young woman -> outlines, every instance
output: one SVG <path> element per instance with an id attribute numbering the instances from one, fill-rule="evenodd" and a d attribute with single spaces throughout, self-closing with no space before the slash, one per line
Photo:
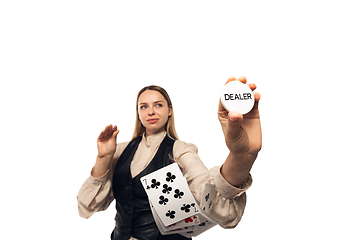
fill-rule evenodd
<path id="1" fill-rule="evenodd" d="M 116 137 L 119 132 L 117 126 L 108 125 L 100 134 L 97 140 L 98 154 L 95 164 L 88 179 L 83 184 L 78 195 L 78 204 L 80 217 L 88 218 L 96 212 L 106 209 L 115 198 L 117 211 L 115 228 L 111 235 L 111 239 L 121 240 L 136 239 L 188 239 L 179 234 L 167 235 L 161 235 L 154 221 L 146 194 L 140 182 L 140 178 L 175 161 L 180 167 L 197 202 L 199 203 L 206 183 L 214 184 L 216 191 L 216 195 L 213 201 L 213 207 L 211 215 L 222 221 L 221 226 L 225 228 L 234 228 L 240 220 L 243 214 L 246 202 L 246 191 L 252 183 L 252 179 L 249 173 L 261 147 L 261 130 L 259 117 L 258 104 L 260 97 L 260 93 L 254 93 L 255 99 L 254 108 L 244 116 L 236 112 L 227 112 L 219 102 L 218 116 L 224 135 L 226 144 L 230 152 L 223 165 L 208 170 L 199 158 L 196 146 L 178 140 L 174 124 L 174 111 L 170 98 L 163 88 L 156 86 L 149 86 L 144 88 L 138 93 L 136 105 L 136 120 L 133 138 L 130 142 L 116 143 Z M 253 91 L 256 89 L 256 84 L 248 84 Z M 246 78 L 242 77 L 236 80 L 246 83 Z M 228 81 L 235 81 L 235 77 L 230 77 Z"/>

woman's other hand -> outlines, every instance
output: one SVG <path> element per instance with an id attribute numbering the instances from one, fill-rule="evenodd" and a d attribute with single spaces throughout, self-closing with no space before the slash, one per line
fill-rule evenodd
<path id="1" fill-rule="evenodd" d="M 109 168 L 110 163 L 116 149 L 116 139 L 118 132 L 116 124 L 113 128 L 112 124 L 105 127 L 105 128 L 100 134 L 98 137 L 97 142 L 98 154 L 95 165 L 91 173 L 91 174 L 94 178 L 98 178 L 102 176 L 106 173 Z"/>
<path id="2" fill-rule="evenodd" d="M 118 132 L 116 124 L 113 128 L 112 124 L 105 127 L 105 128 L 100 134 L 97 139 L 98 157 L 102 158 L 108 155 L 113 155 L 116 149 L 116 139 Z"/>
<path id="3" fill-rule="evenodd" d="M 258 153 L 261 149 L 262 143 L 262 137 L 258 104 L 261 97 L 259 93 L 255 92 L 254 94 L 255 102 L 253 109 L 248 113 L 244 115 L 234 111 L 228 112 L 223 106 L 220 100 L 218 112 L 218 116 L 225 138 L 226 144 L 230 151 L 229 156 L 222 167 L 221 171 L 225 179 L 235 186 L 240 186 L 243 181 L 245 181 L 256 158 Z M 247 80 L 244 76 L 237 79 L 234 77 L 230 77 L 227 82 L 238 80 L 246 85 Z M 256 88 L 256 85 L 252 83 L 248 85 L 253 92 Z"/>

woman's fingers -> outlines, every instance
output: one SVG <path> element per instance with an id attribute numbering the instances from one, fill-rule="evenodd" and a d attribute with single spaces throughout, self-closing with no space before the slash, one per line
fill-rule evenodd
<path id="1" fill-rule="evenodd" d="M 256 84 L 252 83 L 248 84 L 248 85 L 253 92 L 257 87 Z"/>
<path id="2" fill-rule="evenodd" d="M 111 124 L 107 126 L 106 129 L 106 136 L 112 135 L 112 125 Z"/>
<path id="3" fill-rule="evenodd" d="M 237 80 L 236 79 L 236 78 L 232 76 L 230 77 L 229 78 L 225 84 L 225 85 L 230 82 L 233 81 Z"/>
<path id="4" fill-rule="evenodd" d="M 254 92 L 255 103 L 256 102 L 258 102 L 261 98 L 261 94 L 258 92 Z"/>
<path id="5" fill-rule="evenodd" d="M 231 76 L 227 81 L 225 84 L 225 85 L 230 82 L 232 81 L 236 81 L 237 80 L 245 84 L 247 83 L 247 79 L 243 76 L 237 79 L 235 77 Z M 253 92 L 257 87 L 256 84 L 252 83 L 248 84 L 248 85 Z"/>
<path id="6" fill-rule="evenodd" d="M 241 77 L 237 79 L 234 77 L 233 76 L 229 77 L 229 78 L 225 84 L 225 85 L 230 82 L 232 81 L 236 81 L 237 80 L 245 84 L 246 84 L 247 80 L 244 76 Z"/>
<path id="7" fill-rule="evenodd" d="M 118 136 L 116 135 L 121 131 L 118 130 L 116 125 L 115 124 L 112 130 L 112 136 L 114 137 Z"/>
<path id="8" fill-rule="evenodd" d="M 115 132 L 118 131 L 116 134 L 115 136 L 116 136 L 119 131 L 117 129 L 117 128 L 116 124 L 114 127 L 110 124 L 111 125 L 107 125 L 104 130 L 102 130 L 98 138 L 100 140 L 101 140 L 111 137 L 113 134 Z"/>
<path id="9" fill-rule="evenodd" d="M 237 79 L 237 80 L 245 84 L 246 84 L 247 80 L 244 76 L 241 77 Z"/>

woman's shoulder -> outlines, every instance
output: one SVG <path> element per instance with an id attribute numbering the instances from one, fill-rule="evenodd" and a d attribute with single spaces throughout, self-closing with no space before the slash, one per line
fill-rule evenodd
<path id="1" fill-rule="evenodd" d="M 127 146 L 131 141 L 127 141 L 125 142 L 121 142 L 117 144 L 115 152 L 113 158 L 117 159 L 117 158 L 121 157 L 120 156 Z"/>
<path id="2" fill-rule="evenodd" d="M 115 152 L 114 157 L 115 158 L 119 158 L 120 156 L 129 144 L 129 143 L 138 141 L 142 141 L 143 140 L 143 136 L 138 136 L 140 137 L 137 137 L 131 140 L 123 142 L 117 143 Z"/>
<path id="3" fill-rule="evenodd" d="M 198 151 L 198 150 L 195 144 L 191 143 L 188 143 L 181 140 L 176 140 L 174 144 L 174 146 L 173 150 L 175 154 L 176 155 L 180 155 L 186 152 L 192 152 L 197 153 Z M 177 153 L 179 154 L 176 154 Z"/>

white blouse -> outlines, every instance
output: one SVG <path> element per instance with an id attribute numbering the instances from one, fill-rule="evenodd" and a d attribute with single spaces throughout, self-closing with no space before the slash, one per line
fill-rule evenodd
<path id="1" fill-rule="evenodd" d="M 220 166 L 214 167 L 208 170 L 198 156 L 198 148 L 193 144 L 189 144 L 176 139 L 173 149 L 174 160 L 183 170 L 183 174 L 195 199 L 199 205 L 204 189 L 206 183 L 213 184 L 217 192 L 214 197 L 211 215 L 222 222 L 220 226 L 224 228 L 234 228 L 239 222 L 243 214 L 246 203 L 246 195 L 245 191 L 251 186 L 252 182 L 251 174 L 248 178 L 242 185 L 241 188 L 234 187 L 225 180 L 220 173 Z M 95 178 L 90 174 L 89 178 L 84 182 L 77 196 L 79 213 L 81 217 L 88 218 L 96 212 L 106 210 L 114 199 L 111 185 L 114 169 L 117 161 L 124 150 L 130 141 L 117 144 L 116 150 L 113 157 L 108 171 L 101 177 Z M 147 139 L 143 136 L 131 164 L 131 174 L 134 177 L 143 171 L 151 161 L 155 155 L 162 141 L 166 135 L 166 131 L 154 135 L 148 136 Z"/>

